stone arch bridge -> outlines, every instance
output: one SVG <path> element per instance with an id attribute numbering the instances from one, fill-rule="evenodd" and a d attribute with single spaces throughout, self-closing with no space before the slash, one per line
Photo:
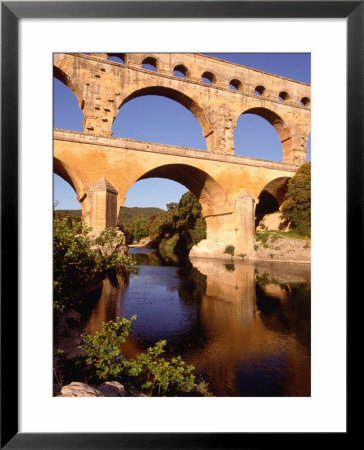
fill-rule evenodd
<path id="1" fill-rule="evenodd" d="M 54 54 L 54 75 L 73 91 L 84 114 L 84 132 L 54 129 L 54 171 L 73 187 L 82 206 L 82 219 L 95 230 L 116 225 L 119 208 L 123 205 L 127 191 L 138 180 L 155 177 L 171 179 L 186 186 L 200 201 L 207 226 L 207 239 L 235 246 L 237 253 L 252 254 L 255 220 L 259 205 L 264 210 L 264 193 L 275 199 L 278 206 L 282 203 L 288 180 L 302 163 L 306 162 L 306 144 L 310 130 L 310 86 L 305 84 L 213 58 L 195 54 Z M 120 107 L 133 98 L 151 94 L 162 95 L 177 101 L 193 113 L 201 125 L 207 144 L 207 151 L 112 137 L 112 125 Z M 268 161 L 234 155 L 234 129 L 239 116 L 245 113 L 253 113 L 265 118 L 275 127 L 282 143 L 282 163 Z M 109 56 L 119 56 L 120 62 L 108 60 Z M 154 67 L 155 71 L 143 68 L 144 63 Z"/>

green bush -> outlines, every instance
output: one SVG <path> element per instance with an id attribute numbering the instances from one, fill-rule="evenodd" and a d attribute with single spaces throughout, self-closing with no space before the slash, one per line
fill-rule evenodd
<path id="1" fill-rule="evenodd" d="M 119 376 L 123 370 L 121 350 L 121 344 L 125 343 L 130 331 L 132 321 L 136 319 L 136 316 L 132 316 L 130 320 L 117 317 L 115 321 L 103 322 L 101 331 L 96 333 L 94 336 L 87 334 L 82 334 L 82 343 L 80 347 L 86 355 L 86 363 L 92 366 L 96 369 L 96 373 L 99 378 L 105 380 L 112 379 Z"/>
<path id="2" fill-rule="evenodd" d="M 196 388 L 195 377 L 191 372 L 195 369 L 193 365 L 186 365 L 180 356 L 172 357 L 170 362 L 159 356 L 164 352 L 165 340 L 156 343 L 154 347 L 149 347 L 146 353 L 141 353 L 137 355 L 135 360 L 124 360 L 124 367 L 130 377 L 135 377 L 135 381 L 139 387 L 150 396 L 154 395 L 158 396 L 175 395 L 191 391 Z"/>
<path id="3" fill-rule="evenodd" d="M 302 165 L 297 171 L 295 175 L 289 180 L 287 190 L 282 208 L 282 215 L 284 219 L 288 220 L 295 230 L 302 236 L 311 236 L 311 163 L 307 163 Z"/>
<path id="4" fill-rule="evenodd" d="M 86 363 L 94 369 L 98 378 L 102 380 L 131 379 L 132 385 L 149 395 L 162 396 L 192 392 L 196 387 L 195 377 L 192 373 L 194 366 L 186 364 L 179 356 L 167 360 L 159 356 L 164 352 L 166 341 L 159 341 L 153 347 L 149 347 L 146 352 L 137 354 L 135 359 L 128 360 L 124 358 L 121 349 L 122 344 L 125 343 L 130 331 L 131 325 L 136 316 L 132 316 L 130 320 L 117 318 L 116 322 L 111 321 L 102 324 L 102 330 L 93 336 L 88 334 L 82 335 L 82 342 L 80 347 L 86 355 Z"/>
<path id="5" fill-rule="evenodd" d="M 53 225 L 53 268 L 54 310 L 58 313 L 64 312 L 68 308 L 76 306 L 80 300 L 92 287 L 96 288 L 105 276 L 107 271 L 115 267 L 127 272 L 131 271 L 132 259 L 121 253 L 119 248 L 124 242 L 123 234 L 118 234 L 114 228 L 106 229 L 95 239 L 90 237 L 90 229 L 77 220 L 55 214 Z"/>
<path id="6" fill-rule="evenodd" d="M 227 247 L 226 245 L 224 252 L 225 254 L 229 254 L 233 256 L 234 256 L 235 248 L 233 245 L 228 245 Z"/>

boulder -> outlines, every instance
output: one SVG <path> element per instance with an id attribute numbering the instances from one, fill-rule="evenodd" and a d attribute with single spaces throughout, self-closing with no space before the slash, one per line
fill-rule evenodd
<path id="1" fill-rule="evenodd" d="M 286 220 L 282 218 L 282 213 L 279 211 L 273 213 L 265 215 L 260 222 L 258 227 L 258 231 L 269 230 L 283 230 L 283 231 L 288 228 L 288 225 Z"/>
<path id="2" fill-rule="evenodd" d="M 68 385 L 67 385 L 62 388 L 60 396 L 63 397 L 104 397 L 104 395 L 99 390 L 92 387 L 84 383 L 80 382 L 73 382 Z"/>
<path id="3" fill-rule="evenodd" d="M 124 386 L 120 383 L 116 381 L 109 381 L 103 383 L 99 386 L 97 388 L 98 391 L 102 393 L 105 397 L 123 397 L 127 396 L 127 392 L 125 390 Z"/>

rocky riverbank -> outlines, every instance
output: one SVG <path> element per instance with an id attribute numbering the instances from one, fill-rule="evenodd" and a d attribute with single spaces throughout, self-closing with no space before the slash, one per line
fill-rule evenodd
<path id="1" fill-rule="evenodd" d="M 308 239 L 300 239 L 272 233 L 267 235 L 262 239 L 261 235 L 256 235 L 254 243 L 254 250 L 251 255 L 242 254 L 236 255 L 233 248 L 229 250 L 223 242 L 217 241 L 204 240 L 192 248 L 189 255 L 191 259 L 200 257 L 215 258 L 230 261 L 245 260 L 270 261 L 274 262 L 278 261 L 289 262 L 304 263 L 309 264 L 311 261 L 311 241 Z"/>
<path id="2" fill-rule="evenodd" d="M 61 397 L 146 397 L 146 395 L 132 388 L 127 389 L 120 383 L 116 381 L 107 381 L 96 387 L 80 382 L 73 382 L 61 388 L 60 386 L 56 386 L 54 390 L 56 391 L 56 396 Z"/>

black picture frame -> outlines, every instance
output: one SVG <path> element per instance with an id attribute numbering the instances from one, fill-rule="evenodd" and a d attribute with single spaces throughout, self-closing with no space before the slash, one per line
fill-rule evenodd
<path id="1" fill-rule="evenodd" d="M 148 448 L 157 449 L 212 448 L 216 449 L 237 448 L 262 448 L 278 444 L 283 446 L 307 445 L 312 437 L 311 433 L 296 434 L 285 434 L 283 443 L 280 433 L 114 433 L 18 433 L 18 324 L 9 324 L 8 317 L 18 317 L 18 197 L 18 119 L 19 115 L 18 94 L 18 21 L 22 18 L 235 18 L 347 18 L 347 235 L 347 304 L 355 292 L 363 273 L 363 262 L 357 259 L 357 250 L 363 250 L 363 178 L 364 68 L 364 1 L 118 1 L 114 2 L 100 1 L 85 2 L 17 1 L 1 2 L 1 260 L 1 448 L 12 449 L 137 449 Z M 351 433 L 348 409 L 346 433 L 332 433 L 338 445 L 343 445 Z M 315 433 L 315 444 L 324 441 L 327 446 L 327 434 Z"/>

